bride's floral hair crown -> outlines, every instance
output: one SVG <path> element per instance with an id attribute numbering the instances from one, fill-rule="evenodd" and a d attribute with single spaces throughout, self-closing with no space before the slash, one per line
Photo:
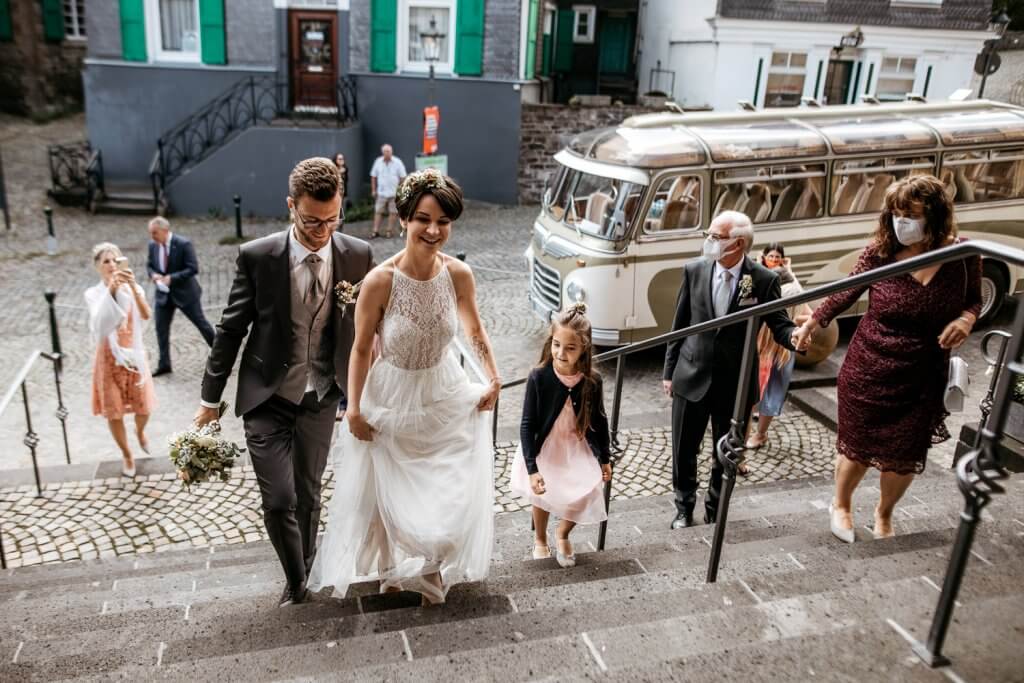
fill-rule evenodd
<path id="1" fill-rule="evenodd" d="M 396 207 L 401 218 L 409 220 L 414 212 L 420 198 L 425 194 L 430 194 L 435 197 L 447 217 L 454 221 L 461 215 L 463 208 L 463 196 L 461 188 L 456 182 L 432 167 L 411 173 L 403 179 L 396 192 Z"/>

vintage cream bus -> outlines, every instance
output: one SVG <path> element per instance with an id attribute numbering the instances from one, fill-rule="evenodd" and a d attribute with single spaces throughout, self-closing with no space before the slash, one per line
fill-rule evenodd
<path id="1" fill-rule="evenodd" d="M 744 212 L 755 222 L 757 248 L 769 242 L 782 242 L 799 280 L 808 288 L 847 276 L 875 226 L 887 187 L 897 179 L 912 174 L 934 174 L 944 181 L 956 205 L 960 234 L 1024 248 L 1024 108 L 987 101 L 970 102 L 871 104 L 749 112 L 682 114 L 657 113 L 632 117 L 618 126 L 583 133 L 554 157 L 560 165 L 549 182 L 526 256 L 530 271 L 530 302 L 542 318 L 576 300 L 587 302 L 597 345 L 623 345 L 669 331 L 683 263 L 701 254 L 702 234 L 714 216 L 729 208 Z M 1006 294 L 1021 290 L 1024 271 L 1012 265 L 991 261 L 984 263 L 984 316 L 992 317 Z M 864 312 L 864 300 L 850 314 Z"/>

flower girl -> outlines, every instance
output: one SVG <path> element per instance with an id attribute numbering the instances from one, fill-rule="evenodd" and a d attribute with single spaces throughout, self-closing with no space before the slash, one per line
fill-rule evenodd
<path id="1" fill-rule="evenodd" d="M 526 387 L 521 428 L 521 444 L 514 461 L 511 482 L 512 490 L 531 501 L 535 531 L 533 559 L 550 557 L 546 525 L 552 512 L 561 519 L 556 532 L 556 559 L 561 567 L 573 567 L 577 560 L 568 536 L 576 524 L 602 523 L 607 517 L 603 494 L 603 483 L 611 480 L 609 428 L 603 405 L 601 377 L 592 369 L 593 348 L 590 323 L 585 314 L 586 306 L 578 302 L 567 311 L 555 316 L 537 368 L 531 372 Z"/>

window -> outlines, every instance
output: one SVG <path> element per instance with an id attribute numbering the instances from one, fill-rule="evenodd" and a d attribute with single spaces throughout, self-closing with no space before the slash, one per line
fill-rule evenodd
<path id="1" fill-rule="evenodd" d="M 713 216 L 717 216 L 728 209 L 743 212 L 755 223 L 776 222 L 814 218 L 822 215 L 822 199 L 825 177 L 825 164 L 808 164 L 734 169 L 719 171 L 715 173 L 715 200 Z"/>
<path id="2" fill-rule="evenodd" d="M 146 0 L 146 17 L 147 35 L 150 48 L 149 53 L 160 61 L 200 62 L 200 41 L 198 11 L 198 0 Z"/>
<path id="3" fill-rule="evenodd" d="M 547 212 L 553 216 L 561 216 L 565 224 L 581 232 L 590 234 L 604 239 L 619 240 L 626 236 L 637 214 L 644 187 L 630 182 L 598 176 L 569 169 L 554 190 Z"/>
<path id="4" fill-rule="evenodd" d="M 883 208 L 885 195 L 889 187 L 898 179 L 911 175 L 934 174 L 935 164 L 934 156 L 917 157 L 874 159 L 835 162 L 833 173 L 831 210 L 832 215 L 841 215 L 879 212 Z"/>
<path id="5" fill-rule="evenodd" d="M 702 184 L 700 177 L 683 175 L 665 178 L 658 186 L 644 223 L 644 232 L 654 234 L 677 230 L 691 230 L 699 227 L 701 219 Z"/>
<path id="6" fill-rule="evenodd" d="M 575 14 L 573 34 L 573 43 L 594 43 L 596 16 L 596 6 L 590 5 L 573 5 L 573 11 Z"/>
<path id="7" fill-rule="evenodd" d="M 452 73 L 454 61 L 455 12 L 455 0 L 405 0 L 400 4 L 399 25 L 399 68 L 408 71 L 428 71 L 432 62 L 437 72 Z"/>
<path id="8" fill-rule="evenodd" d="M 764 107 L 793 107 L 799 105 L 804 91 L 807 57 L 806 53 L 794 52 L 773 52 L 766 85 Z"/>
<path id="9" fill-rule="evenodd" d="M 915 80 L 917 59 L 909 57 L 884 57 L 880 70 L 876 90 L 876 95 L 879 100 L 885 100 L 889 101 L 905 99 L 907 93 L 912 92 Z"/>
<path id="10" fill-rule="evenodd" d="M 973 203 L 983 201 L 994 201 L 1024 197 L 1024 148 L 1016 149 L 984 150 L 959 153 L 947 153 L 943 160 L 943 168 L 940 178 L 945 183 L 948 195 L 957 203 Z"/>
<path id="11" fill-rule="evenodd" d="M 65 28 L 65 38 L 73 40 L 84 40 L 86 36 L 85 7 L 85 0 L 64 0 L 63 4 Z"/>

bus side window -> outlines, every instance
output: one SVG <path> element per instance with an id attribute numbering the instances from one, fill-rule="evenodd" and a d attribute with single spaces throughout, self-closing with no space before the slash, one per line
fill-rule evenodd
<path id="1" fill-rule="evenodd" d="M 821 198 L 824 186 L 825 167 L 822 163 L 801 165 L 735 169 L 716 172 L 716 198 L 714 216 L 728 210 L 740 211 L 749 217 L 754 224 L 814 218 L 821 215 L 822 207 Z"/>
<path id="2" fill-rule="evenodd" d="M 960 153 L 946 153 L 943 162 L 943 181 L 948 177 L 956 189 L 955 198 L 956 203 L 971 203 L 983 201 L 994 201 L 1024 197 L 1024 149 L 1012 149 L 1010 150 L 988 150 Z"/>
<path id="3" fill-rule="evenodd" d="M 650 233 L 655 233 L 674 230 L 692 229 L 698 227 L 701 215 L 700 206 L 702 194 L 701 179 L 696 176 L 677 176 L 664 179 L 657 188 L 647 217 L 644 222 L 644 231 Z"/>
<path id="4" fill-rule="evenodd" d="M 880 212 L 883 208 L 886 194 L 891 185 L 898 179 L 911 175 L 930 174 L 934 173 L 934 160 L 931 156 L 917 158 L 891 158 L 835 162 L 833 173 L 832 215 L 842 215 Z"/>

